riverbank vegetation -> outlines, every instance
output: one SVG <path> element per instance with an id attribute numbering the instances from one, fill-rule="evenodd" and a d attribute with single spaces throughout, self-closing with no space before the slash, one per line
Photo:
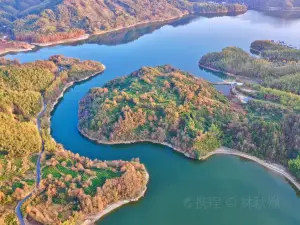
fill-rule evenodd
<path id="1" fill-rule="evenodd" d="M 47 60 L 21 64 L 17 61 L 12 61 L 4 59 L 0 59 L 0 151 L 0 224 L 17 224 L 17 219 L 14 212 L 17 202 L 33 191 L 36 185 L 36 169 L 38 156 L 41 151 L 45 152 L 41 162 L 42 170 L 41 175 L 42 181 L 32 198 L 26 201 L 27 208 L 22 206 L 24 215 L 29 215 L 31 220 L 52 224 L 67 221 L 74 211 L 84 217 L 86 212 L 84 208 L 91 214 L 101 211 L 100 207 L 86 206 L 90 203 L 89 198 L 95 197 L 99 188 L 103 186 L 105 190 L 105 196 L 98 195 L 102 202 L 97 201 L 105 207 L 112 202 L 132 196 L 137 197 L 141 188 L 145 189 L 147 181 L 145 167 L 137 162 L 118 162 L 117 166 L 110 166 L 109 162 L 105 162 L 92 166 L 90 160 L 67 152 L 53 140 L 50 134 L 50 114 L 58 99 L 69 86 L 78 81 L 83 80 L 103 71 L 105 67 L 100 63 L 92 61 L 82 61 L 57 55 L 51 57 Z M 83 189 L 85 194 L 80 196 L 82 200 L 78 200 L 83 208 L 75 204 L 77 196 L 68 195 L 72 189 Z M 43 217 L 39 213 L 39 208 L 42 204 L 46 204 L 41 209 L 51 208 L 51 221 L 47 216 Z M 60 182 L 74 178 L 72 186 L 65 186 L 63 191 Z M 55 198 L 53 191 L 57 187 L 57 193 L 65 192 L 65 199 Z M 140 182 L 136 184 L 136 189 L 129 187 L 129 180 Z M 58 216 L 56 207 L 63 210 L 67 213 Z M 113 193 L 112 183 L 117 184 L 119 188 Z M 112 194 L 114 199 L 108 197 Z M 46 198 L 45 202 L 39 200 Z M 74 205 L 70 207 L 69 203 Z"/>
<path id="2" fill-rule="evenodd" d="M 245 106 L 243 106 L 246 112 L 246 117 L 233 117 L 239 120 L 233 119 L 226 127 L 224 132 L 225 140 L 224 145 L 259 157 L 274 162 L 280 163 L 289 168 L 292 173 L 300 179 L 300 162 L 299 158 L 300 152 L 300 98 L 299 94 L 300 80 L 298 79 L 300 66 L 299 61 L 300 50 L 289 47 L 285 44 L 272 41 L 256 41 L 251 44 L 251 48 L 255 54 L 259 54 L 259 58 L 255 57 L 241 49 L 234 47 L 228 47 L 217 53 L 210 53 L 202 57 L 199 63 L 200 66 L 232 74 L 239 80 L 246 82 L 243 86 L 238 86 L 234 87 L 235 90 L 251 98 Z"/>
<path id="3" fill-rule="evenodd" d="M 133 73 L 126 77 L 119 78 L 107 83 L 103 88 L 93 88 L 89 93 L 80 103 L 79 116 L 79 123 L 78 127 L 83 134 L 92 139 L 107 143 L 118 143 L 142 141 L 149 141 L 168 144 L 179 151 L 195 158 L 200 158 L 221 145 L 222 141 L 222 133 L 220 130 L 221 126 L 232 119 L 228 100 L 210 84 L 202 79 L 198 79 L 187 73 L 175 69 L 170 66 L 153 67 L 145 67 Z"/>

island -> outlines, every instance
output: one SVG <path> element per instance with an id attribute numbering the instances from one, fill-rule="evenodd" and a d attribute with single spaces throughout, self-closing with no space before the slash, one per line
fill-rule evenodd
<path id="1" fill-rule="evenodd" d="M 222 72 L 232 77 L 237 81 L 242 82 L 242 85 L 233 85 L 231 90 L 234 96 L 242 95 L 247 96 L 248 102 L 242 106 L 245 110 L 245 116 L 230 122 L 225 130 L 225 140 L 224 145 L 272 162 L 278 163 L 289 169 L 299 180 L 300 178 L 300 105 L 300 78 L 300 69 L 299 58 L 300 50 L 281 41 L 276 42 L 271 40 L 259 40 L 253 42 L 250 47 L 252 52 L 259 55 L 258 57 L 236 47 L 229 47 L 225 48 L 220 52 L 209 53 L 203 56 L 199 62 L 200 67 L 214 71 Z"/>
<path id="2" fill-rule="evenodd" d="M 178 0 L 153 0 L 149 1 L 145 0 L 134 1 L 92 0 L 74 0 L 70 1 L 50 0 L 24 0 L 22 4 L 12 1 L 5 1 L 1 3 L 0 12 L 0 19 L 1 23 L 0 30 L 0 34 L 7 36 L 16 41 L 24 41 L 39 46 L 45 46 L 86 39 L 92 34 L 97 35 L 152 22 L 160 22 L 167 21 L 182 17 L 189 14 L 206 14 L 243 13 L 247 11 L 247 6 L 240 4 L 220 4 L 212 2 L 207 2 L 201 3 Z"/>
<path id="3" fill-rule="evenodd" d="M 16 60 L 0 59 L 0 198 L 0 224 L 17 224 L 26 221 L 31 223 L 54 224 L 68 223 L 72 224 L 90 224 L 113 209 L 131 201 L 136 201 L 144 195 L 149 177 L 145 167 L 136 159 L 129 161 L 109 161 L 91 160 L 65 150 L 63 146 L 55 142 L 50 133 L 50 120 L 51 112 L 66 89 L 76 83 L 90 78 L 104 71 L 105 67 L 101 63 L 89 60 L 85 61 L 57 55 L 51 57 L 47 60 L 40 60 L 30 63 L 22 64 Z"/>

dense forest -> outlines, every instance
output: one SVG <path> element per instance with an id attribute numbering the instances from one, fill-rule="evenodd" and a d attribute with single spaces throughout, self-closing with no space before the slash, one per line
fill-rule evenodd
<path id="1" fill-rule="evenodd" d="M 110 0 L 106 1 L 102 0 L 74 0 L 70 1 L 48 0 L 23 0 L 22 4 L 17 1 L 9 1 L 3 0 L 0 9 L 0 18 L 5 28 L 3 32 L 10 32 L 15 39 L 19 41 L 35 42 L 40 43 L 59 41 L 65 39 L 76 38 L 86 33 L 99 33 L 107 31 L 130 26 L 140 23 L 177 18 L 187 14 L 198 13 L 213 13 L 244 12 L 247 10 L 247 6 L 236 4 L 198 3 L 180 0 L 150 0 L 152 1 L 142 0 L 137 1 L 131 0 Z M 31 7 L 27 6 L 30 1 L 33 6 Z"/>
<path id="2" fill-rule="evenodd" d="M 92 215 L 101 211 L 108 205 L 117 201 L 130 199 L 138 197 L 145 189 L 148 175 L 143 165 L 136 160 L 131 162 L 117 161 L 109 162 L 93 161 L 68 152 L 53 140 L 50 134 L 50 114 L 57 100 L 64 90 L 74 82 L 86 79 L 104 70 L 104 66 L 100 63 L 92 61 L 83 61 L 58 55 L 52 57 L 48 60 L 22 64 L 15 60 L 0 59 L 0 189 L 0 224 L 19 224 L 14 212 L 17 203 L 35 188 L 36 182 L 35 169 L 39 153 L 44 149 L 41 162 L 42 167 L 41 182 L 34 194 L 23 206 L 23 214 L 33 220 L 47 224 L 61 224 L 70 220 L 81 221 L 88 215 Z M 37 124 L 37 120 L 40 120 L 40 133 Z M 43 108 L 45 104 L 45 109 L 38 115 Z"/>
<path id="3" fill-rule="evenodd" d="M 231 148 L 237 149 L 270 161 L 279 163 L 287 166 L 289 159 L 294 159 L 300 152 L 300 133 L 299 129 L 300 123 L 300 115 L 292 111 L 281 105 L 259 100 L 250 100 L 245 108 L 246 112 L 246 117 L 241 117 L 237 120 L 233 120 L 225 127 L 224 136 L 224 145 Z"/>
<path id="4" fill-rule="evenodd" d="M 136 141 L 149 141 L 169 144 L 178 150 L 194 158 L 200 158 L 221 145 L 222 141 L 222 134 L 220 127 L 232 119 L 229 106 L 228 100 L 210 84 L 202 79 L 198 79 L 187 73 L 175 69 L 170 66 L 154 67 L 145 67 L 133 73 L 126 77 L 119 78 L 112 81 L 107 84 L 102 88 L 93 88 L 89 93 L 80 103 L 79 118 L 79 128 L 82 133 L 92 139 L 95 139 L 101 142 L 114 143 L 118 143 Z"/>
<path id="5" fill-rule="evenodd" d="M 220 52 L 210 53 L 202 57 L 199 63 L 200 67 L 203 67 L 228 73 L 235 76 L 239 80 L 246 82 L 243 86 L 238 86 L 234 89 L 251 98 L 244 107 L 246 117 L 235 117 L 230 123 L 225 126 L 224 135 L 224 145 L 255 155 L 261 158 L 280 163 L 288 167 L 300 180 L 300 95 L 299 62 L 300 50 L 292 48 L 283 43 L 265 40 L 263 41 L 254 41 L 251 45 L 251 49 L 254 54 L 258 54 L 261 57 L 256 57 L 236 47 L 227 47 Z"/>

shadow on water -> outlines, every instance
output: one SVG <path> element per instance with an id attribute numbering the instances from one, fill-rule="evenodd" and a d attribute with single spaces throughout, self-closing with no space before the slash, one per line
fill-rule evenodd
<path id="1" fill-rule="evenodd" d="M 200 70 L 211 74 L 223 80 L 227 80 L 232 78 L 231 77 L 225 74 L 226 73 L 212 71 L 203 67 L 199 66 Z"/>

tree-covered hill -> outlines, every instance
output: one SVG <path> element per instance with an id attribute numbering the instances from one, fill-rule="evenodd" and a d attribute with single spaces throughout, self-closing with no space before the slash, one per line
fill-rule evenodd
<path id="1" fill-rule="evenodd" d="M 211 151 L 220 146 L 222 142 L 221 138 L 222 134 L 220 127 L 231 119 L 232 115 L 229 106 L 229 101 L 210 84 L 204 80 L 196 78 L 189 74 L 173 68 L 170 66 L 153 67 L 145 67 L 137 71 L 126 77 L 119 78 L 108 83 L 102 88 L 93 88 L 89 93 L 80 103 L 79 118 L 79 128 L 84 135 L 101 142 L 112 143 L 116 143 L 140 141 L 149 141 L 169 144 L 180 151 L 192 157 L 199 158 Z"/>

